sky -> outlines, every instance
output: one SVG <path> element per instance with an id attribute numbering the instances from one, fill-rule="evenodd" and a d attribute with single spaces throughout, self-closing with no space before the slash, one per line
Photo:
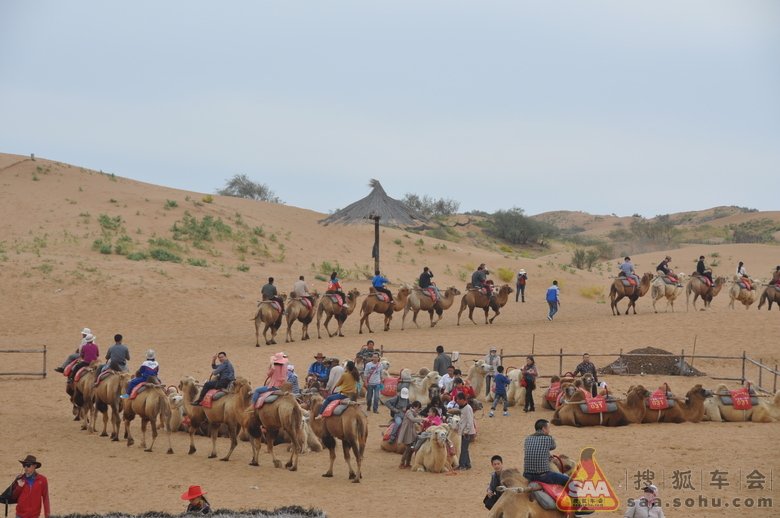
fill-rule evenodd
<path id="1" fill-rule="evenodd" d="M 460 201 L 460 211 L 494 211 L 517 206 L 532 214 L 555 210 L 579 210 L 593 214 L 654 215 L 732 205 L 777 211 L 776 185 L 780 164 L 780 4 L 774 1 L 594 2 L 337 1 L 325 2 L 86 1 L 4 0 L 0 4 L 0 152 L 41 157 L 168 187 L 212 194 L 236 173 L 268 185 L 286 204 L 324 212 L 343 207 L 369 194 L 368 180 L 377 178 L 391 197 L 402 198 L 406 192 Z"/>

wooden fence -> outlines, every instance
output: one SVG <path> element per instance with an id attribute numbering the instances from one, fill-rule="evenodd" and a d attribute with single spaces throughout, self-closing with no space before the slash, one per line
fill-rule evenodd
<path id="1" fill-rule="evenodd" d="M 46 369 L 47 350 L 47 346 L 43 344 L 43 349 L 0 349 L 0 353 L 42 353 L 43 363 L 41 372 L 0 372 L 0 376 L 10 376 L 14 375 L 23 376 L 41 376 L 45 379 L 47 374 Z"/>

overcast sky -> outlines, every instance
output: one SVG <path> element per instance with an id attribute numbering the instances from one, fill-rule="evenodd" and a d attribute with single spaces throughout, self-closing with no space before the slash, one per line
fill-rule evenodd
<path id="1" fill-rule="evenodd" d="M 0 4 L 0 152 L 39 156 L 159 185 L 212 193 L 237 172 L 270 186 L 287 204 L 326 212 L 366 196 L 370 177 L 379 179 L 389 194 L 400 199 L 406 192 L 458 199 L 462 211 L 521 207 L 531 214 L 560 209 L 647 216 L 733 204 L 767 210 L 778 209 L 776 185 L 780 166 L 780 2 L 479 2 L 435 1 L 349 2 L 47 1 L 3 0 Z"/>

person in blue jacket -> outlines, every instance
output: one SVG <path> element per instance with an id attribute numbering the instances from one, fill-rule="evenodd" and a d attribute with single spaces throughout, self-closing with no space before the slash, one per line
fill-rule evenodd
<path id="1" fill-rule="evenodd" d="M 548 317 L 547 316 L 548 320 L 553 321 L 554 316 L 557 312 L 561 303 L 560 301 L 558 281 L 554 280 L 552 285 L 547 291 L 546 296 L 546 300 L 549 306 L 550 310 Z"/>
<path id="2" fill-rule="evenodd" d="M 375 276 L 372 281 L 372 285 L 378 293 L 379 292 L 384 293 L 388 296 L 390 301 L 389 304 L 395 304 L 392 294 L 390 290 L 384 287 L 385 283 L 391 282 L 388 280 L 381 276 L 379 270 L 375 270 Z"/>
<path id="3" fill-rule="evenodd" d="M 155 351 L 150 349 L 146 354 L 146 361 L 143 362 L 137 373 L 137 377 L 131 380 L 128 385 L 126 393 L 119 397 L 128 399 L 133 389 L 139 384 L 147 381 L 148 376 L 153 376 L 158 377 L 159 365 L 155 358 Z"/>

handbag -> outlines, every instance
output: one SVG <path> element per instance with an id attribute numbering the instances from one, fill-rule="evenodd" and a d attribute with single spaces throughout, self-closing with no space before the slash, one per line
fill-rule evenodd
<path id="1" fill-rule="evenodd" d="M 524 376 L 521 381 L 521 383 L 520 383 L 522 387 L 526 387 L 528 386 L 528 382 L 526 377 Z"/>
<path id="2" fill-rule="evenodd" d="M 488 510 L 491 510 L 494 506 L 498 499 L 499 495 L 494 495 L 493 497 L 489 496 L 486 494 L 483 500 L 483 503 Z"/>
<path id="3" fill-rule="evenodd" d="M 0 504 L 6 504 L 6 506 L 10 504 L 16 504 L 18 499 L 13 498 L 12 493 L 13 495 L 14 486 L 17 484 L 18 476 L 8 487 L 0 496 Z"/>

